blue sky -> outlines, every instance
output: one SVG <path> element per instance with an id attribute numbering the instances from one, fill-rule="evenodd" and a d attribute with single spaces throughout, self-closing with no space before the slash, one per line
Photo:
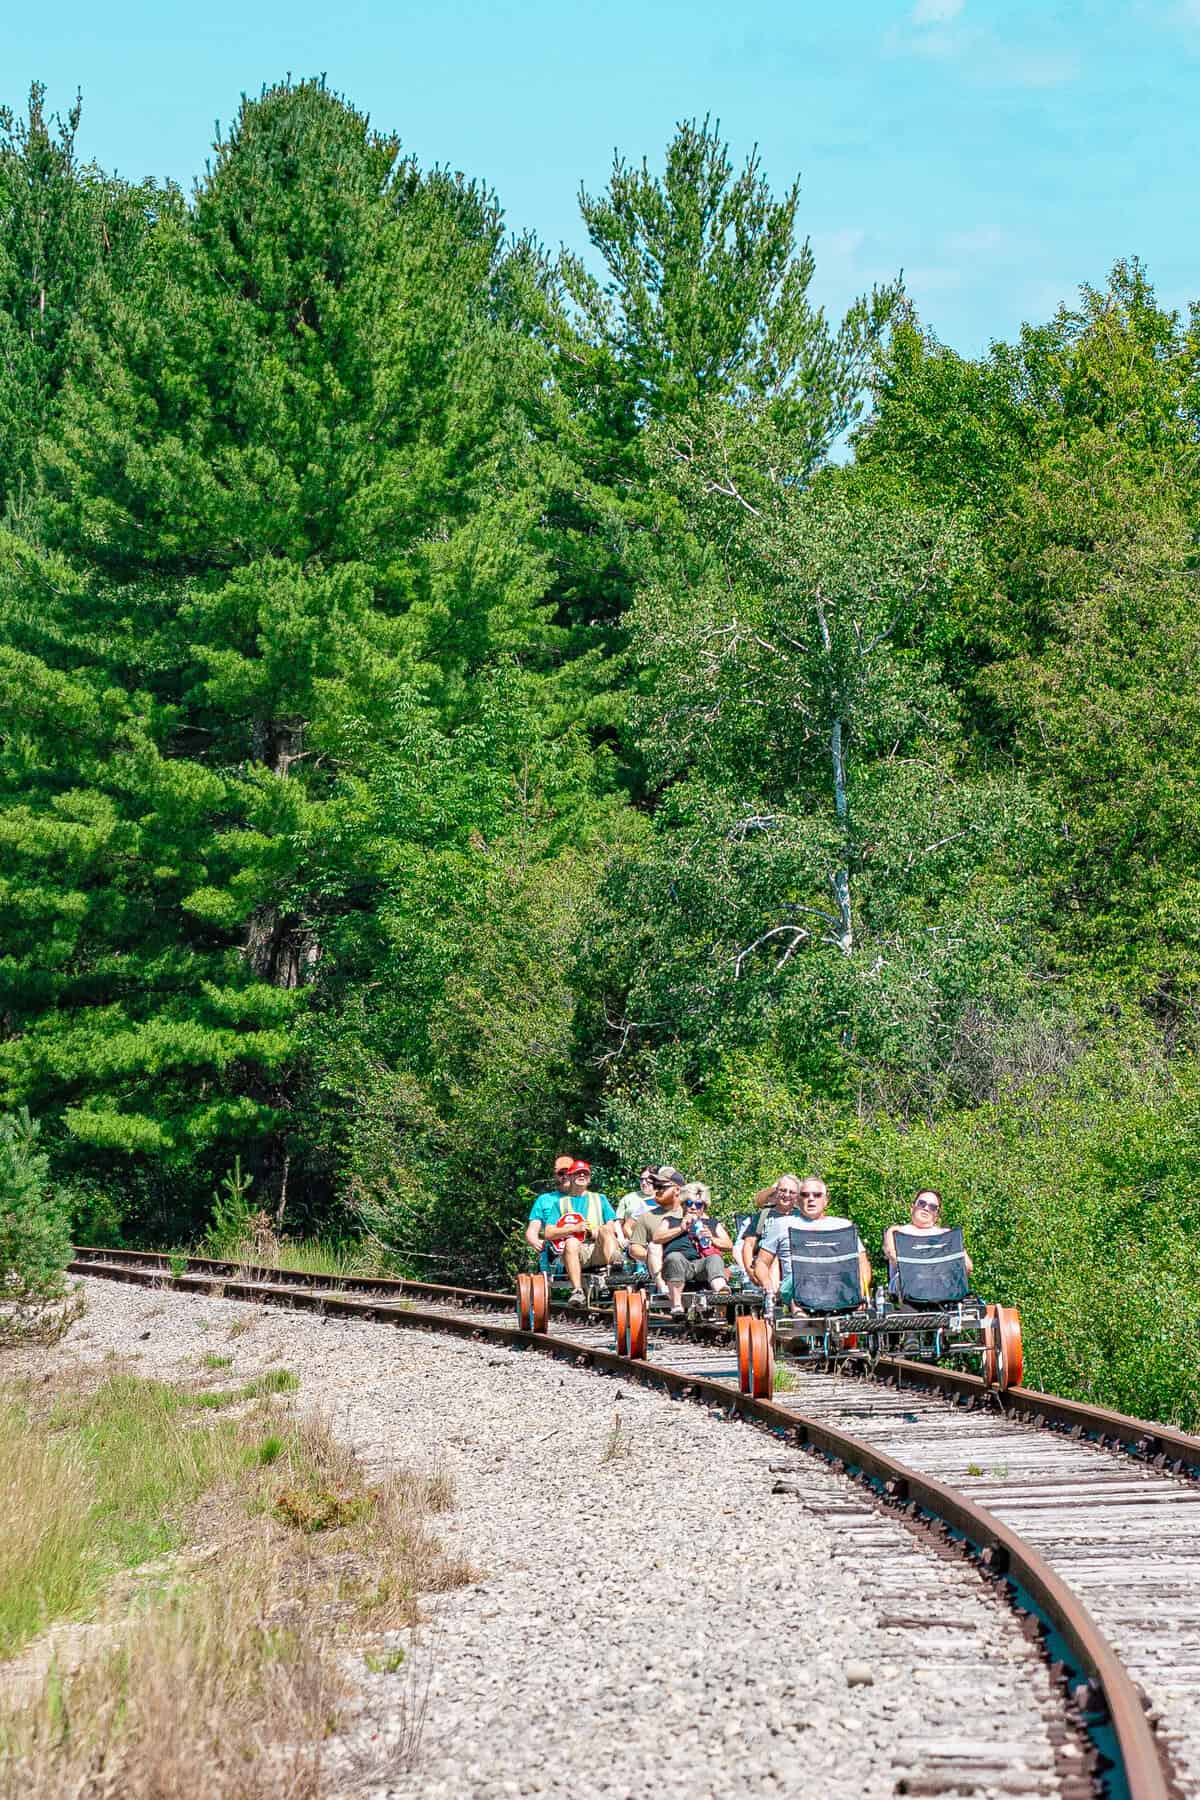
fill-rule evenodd
<path id="1" fill-rule="evenodd" d="M 1178 306 L 1199 295 L 1196 175 L 1200 134 L 1200 0 L 791 0 L 763 0 L 739 10 L 714 0 L 450 0 L 438 7 L 401 0 L 345 0 L 337 7 L 308 0 L 199 0 L 185 9 L 142 0 L 60 0 L 51 8 L 5 6 L 0 21 L 0 98 L 17 105 L 36 76 L 59 107 L 84 90 L 83 152 L 127 175 L 171 175 L 188 186 L 202 170 L 216 119 L 229 120 L 240 95 L 284 74 L 325 73 L 332 84 L 419 157 L 483 176 L 497 189 L 512 227 L 582 248 L 576 191 L 603 187 L 614 149 L 656 162 L 679 117 L 718 115 L 739 161 L 756 141 L 775 186 L 802 174 L 802 220 L 817 253 L 817 296 L 832 309 L 900 267 L 923 315 L 944 340 L 969 353 L 1049 312 L 1084 280 L 1100 281 L 1116 256 L 1140 254 L 1162 299 Z"/>

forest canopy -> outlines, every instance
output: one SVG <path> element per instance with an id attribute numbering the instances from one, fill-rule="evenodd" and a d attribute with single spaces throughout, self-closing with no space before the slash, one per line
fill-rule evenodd
<path id="1" fill-rule="evenodd" d="M 579 197 L 590 255 L 557 254 L 510 227 L 485 178 L 426 168 L 322 81 L 283 82 L 242 103 L 190 196 L 168 182 L 131 184 L 79 158 L 79 106 L 52 115 L 41 87 L 0 116 L 0 1113 L 27 1108 L 78 1238 L 170 1245 L 203 1234 L 224 1181 L 282 1228 L 501 1266 L 557 1150 L 585 1152 L 612 1193 L 644 1162 L 668 1160 L 709 1181 L 727 1210 L 784 1167 L 819 1166 L 874 1246 L 909 1190 L 933 1180 L 969 1232 L 982 1285 L 1024 1310 L 1035 1379 L 1132 1409 L 1200 1419 L 1200 1165 L 1195 1058 L 1200 997 L 1200 316 L 1163 308 L 1137 259 L 1089 275 L 1073 303 L 971 359 L 942 344 L 895 279 L 830 321 L 816 304 L 799 180 L 775 190 L 754 152 L 739 166 L 711 120 L 682 122 L 660 160 L 615 158 L 607 189 Z"/>

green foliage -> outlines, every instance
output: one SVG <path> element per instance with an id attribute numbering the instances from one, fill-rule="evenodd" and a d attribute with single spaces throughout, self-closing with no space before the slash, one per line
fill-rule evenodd
<path id="1" fill-rule="evenodd" d="M 646 765 L 671 788 L 657 811 L 654 843 L 613 872 L 614 952 L 628 989 L 625 1045 L 682 1038 L 697 1075 L 730 1049 L 769 1042 L 798 1085 L 832 1097 L 862 1094 L 897 1107 L 964 1094 L 956 1049 L 969 1014 L 1006 1018 L 1026 999 L 1032 917 L 1014 874 L 1045 833 L 1046 811 L 1020 779 L 966 772 L 955 755 L 956 709 L 919 637 L 922 609 L 937 611 L 978 561 L 973 539 L 939 511 L 863 502 L 850 485 L 830 478 L 804 488 L 778 475 L 785 445 L 768 421 L 699 415 L 687 434 L 664 438 L 664 462 L 693 528 L 678 565 L 648 587 L 632 614 L 635 654 L 654 674 L 653 690 L 639 709 Z"/>
<path id="2" fill-rule="evenodd" d="M 253 1185 L 253 1178 L 243 1171 L 239 1156 L 212 1196 L 212 1207 L 208 1225 L 203 1240 L 203 1248 L 208 1255 L 218 1259 L 239 1254 L 253 1233 L 256 1210 L 251 1205 L 248 1197 Z"/>
<path id="3" fill-rule="evenodd" d="M 1097 1029 L 1095 1046 L 1066 1059 L 1063 1044 L 1041 1046 L 1036 1072 L 1029 1068 L 1031 1044 L 1014 1045 L 1005 1081 L 993 1100 L 927 1121 L 851 1115 L 792 1091 L 778 1065 L 742 1058 L 698 1095 L 689 1094 L 664 1068 L 650 1091 L 614 1100 L 599 1131 L 623 1167 L 666 1151 L 714 1188 L 727 1212 L 785 1169 L 820 1171 L 828 1181 L 838 1211 L 855 1218 L 882 1277 L 881 1233 L 906 1214 L 908 1200 L 920 1187 L 934 1185 L 942 1192 L 948 1221 L 962 1226 L 975 1264 L 975 1286 L 985 1297 L 1020 1308 L 1025 1342 L 1027 1383 L 1143 1416 L 1172 1420 L 1192 1430 L 1200 1423 L 1200 1160 L 1194 1132 L 1200 1082 L 1190 1061 L 1167 1072 L 1133 1017 L 1122 1021 L 1124 1040 Z"/>
<path id="4" fill-rule="evenodd" d="M 0 690 L 0 831 L 16 870 L 0 892 L 6 944 L 0 998 L 13 1027 L 0 1046 L 0 1089 L 57 1117 L 64 1158 L 88 1178 L 137 1182 L 145 1225 L 162 1232 L 194 1218 L 207 1180 L 242 1154 L 267 1195 L 282 1195 L 292 1155 L 289 1121 L 304 1087 L 302 1030 L 316 972 L 346 916 L 379 897 L 348 864 L 365 772 L 404 753 L 410 717 L 423 717 L 427 740 L 471 714 L 497 660 L 548 656 L 561 641 L 542 602 L 545 556 L 537 537 L 538 463 L 520 408 L 541 393 L 545 356 L 497 315 L 493 293 L 502 262 L 498 214 L 483 192 L 399 162 L 396 146 L 318 83 L 285 84 L 244 105 L 190 208 L 161 218 L 134 288 L 109 291 L 76 332 L 55 434 L 42 443 L 41 545 L 13 539 L 0 583 L 8 691 Z M 402 861 L 407 820 L 397 819 L 398 842 L 367 847 L 368 861 Z"/>
<path id="5" fill-rule="evenodd" d="M 52 422 L 67 363 L 72 323 L 87 313 L 100 287 L 124 287 L 137 267 L 152 219 L 177 205 L 174 191 L 146 183 L 134 188 L 75 158 L 75 139 L 82 111 L 78 97 L 64 118 L 45 114 L 45 86 L 33 82 L 24 119 L 8 107 L 0 107 L 0 515 L 23 512 L 34 477 L 34 455 L 38 437 Z"/>
<path id="6" fill-rule="evenodd" d="M 591 242 L 609 277 L 602 285 L 577 258 L 564 257 L 562 274 L 582 314 L 596 355 L 609 361 L 631 423 L 662 420 L 708 400 L 747 396 L 769 404 L 777 427 L 804 447 L 804 466 L 811 467 L 855 415 L 860 388 L 899 295 L 898 285 L 887 286 L 856 302 L 836 333 L 806 298 L 816 265 L 810 245 L 797 243 L 799 180 L 776 201 L 754 152 L 736 175 L 718 124 L 682 122 L 667 150 L 662 178 L 615 155 L 609 189 L 599 198 L 580 192 L 581 208 Z"/>
<path id="7" fill-rule="evenodd" d="M 740 1200 L 783 1166 L 819 1160 L 874 1240 L 910 1185 L 932 1180 L 953 1196 L 988 1284 L 1024 1310 L 1037 1379 L 1194 1420 L 1195 1250 L 1189 1117 L 1200 983 L 1196 547 L 1200 510 L 1200 323 L 1161 308 L 1136 262 L 977 360 L 955 356 L 887 283 L 831 324 L 809 300 L 814 272 L 796 184 L 774 195 L 754 152 L 740 168 L 710 121 L 680 124 L 657 171 L 617 154 L 605 193 L 580 196 L 592 263 L 511 238 L 485 185 L 417 164 L 321 81 L 285 81 L 242 103 L 194 194 L 122 183 L 75 157 L 79 113 L 0 112 L 0 1107 L 19 1109 L 0 1143 L 24 1280 L 53 1291 L 70 1222 L 91 1241 L 198 1242 L 223 1255 L 337 1265 L 441 1258 L 471 1278 L 508 1266 L 518 1217 L 565 1145 L 611 1152 L 615 1171 L 669 1158 Z M 830 467 L 830 447 L 858 422 L 852 466 Z"/>
<path id="8" fill-rule="evenodd" d="M 25 1107 L 16 1113 L 0 1115 L 0 1337 L 20 1324 L 27 1327 L 31 1316 L 64 1295 L 63 1273 L 72 1251 L 67 1201 L 49 1180 L 49 1157 L 38 1148 L 39 1128 Z"/>
<path id="9" fill-rule="evenodd" d="M 1200 341 L 1196 323 L 1159 307 L 1140 264 L 1118 263 L 1104 289 L 1083 287 L 1079 303 L 974 363 L 958 359 L 908 323 L 896 333 L 878 372 L 878 411 L 857 444 L 869 493 L 882 480 L 919 503 L 955 505 L 978 522 L 986 574 L 963 587 L 939 620 L 943 660 L 983 755 L 1019 761 L 1053 808 L 1057 825 L 1033 871 L 1054 949 L 1070 966 L 1103 973 L 1151 1003 L 1174 1031 L 1194 1015 L 1198 940 L 1193 874 L 1200 821 L 1195 802 L 1200 751 L 1193 714 L 1195 533 L 1200 511 Z"/>

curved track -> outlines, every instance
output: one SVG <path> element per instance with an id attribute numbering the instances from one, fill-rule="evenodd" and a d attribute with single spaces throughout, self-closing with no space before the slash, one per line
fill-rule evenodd
<path id="1" fill-rule="evenodd" d="M 512 1295 L 431 1283 L 313 1275 L 199 1258 L 78 1249 L 72 1272 L 204 1293 L 218 1284 L 226 1296 L 465 1335 L 538 1350 L 644 1382 L 768 1427 L 783 1442 L 817 1453 L 868 1483 L 877 1499 L 967 1550 L 1048 1635 L 1048 1651 L 1071 1671 L 1073 1699 L 1108 1771 L 1100 1783 L 1107 1793 L 1154 1800 L 1200 1792 L 1200 1603 L 1194 1578 L 1200 1558 L 1200 1440 L 1166 1428 L 1021 1388 L 996 1396 L 975 1377 L 897 1359 L 878 1365 L 872 1377 L 794 1369 L 787 1389 L 768 1400 L 741 1395 L 727 1328 L 655 1326 L 644 1362 L 615 1356 L 609 1315 L 580 1315 L 555 1306 L 551 1332 L 537 1334 L 494 1323 L 490 1313 L 514 1313 Z M 1068 1778 L 1060 1791 L 1081 1794 L 1089 1785 Z"/>

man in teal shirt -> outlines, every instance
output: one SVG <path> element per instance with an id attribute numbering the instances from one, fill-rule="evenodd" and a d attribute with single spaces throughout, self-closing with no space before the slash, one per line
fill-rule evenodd
<path id="1" fill-rule="evenodd" d="M 582 1286 L 583 1270 L 621 1266 L 623 1254 L 616 1228 L 616 1213 L 605 1195 L 590 1192 L 591 1166 L 582 1160 L 573 1162 L 565 1173 L 566 1191 L 548 1191 L 538 1196 L 531 1208 L 525 1239 L 539 1254 L 539 1267 L 549 1272 L 556 1257 L 561 1257 L 572 1290 L 568 1304 L 580 1308 L 587 1306 Z"/>

